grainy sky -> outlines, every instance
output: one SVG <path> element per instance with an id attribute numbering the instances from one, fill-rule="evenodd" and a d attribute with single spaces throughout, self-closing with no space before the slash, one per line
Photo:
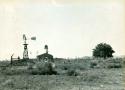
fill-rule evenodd
<path id="1" fill-rule="evenodd" d="M 14 53 L 14 57 L 18 56 L 22 57 L 23 49 L 23 39 L 21 35 L 26 34 L 27 38 L 29 38 L 33 36 L 36 36 L 37 40 L 35 41 L 28 40 L 28 44 L 29 56 L 32 58 L 36 56 L 37 54 L 41 54 L 45 52 L 44 47 L 46 43 L 49 47 L 49 53 L 53 54 L 55 58 L 56 57 L 76 57 L 91 56 L 92 54 L 92 49 L 98 44 L 102 42 L 104 42 L 110 44 L 116 52 L 114 55 L 125 55 L 125 48 L 124 50 L 125 42 L 125 30 L 124 23 L 125 25 L 124 10 L 125 12 L 123 3 L 117 0 L 104 2 L 92 2 L 70 3 L 61 3 L 54 0 L 50 0 L 51 2 L 44 3 L 40 2 L 8 2 L 0 3 L 0 55 L 0 59 L 9 59 L 12 53 Z"/>

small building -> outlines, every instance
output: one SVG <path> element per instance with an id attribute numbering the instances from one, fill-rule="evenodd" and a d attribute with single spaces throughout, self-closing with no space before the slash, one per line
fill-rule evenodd
<path id="1" fill-rule="evenodd" d="M 44 48 L 46 51 L 47 52 L 37 56 L 38 61 L 39 60 L 48 61 L 54 62 L 53 56 L 54 55 L 48 54 L 48 46 L 46 44 Z"/>
<path id="2" fill-rule="evenodd" d="M 48 60 L 53 61 L 53 55 L 46 53 L 39 55 L 37 57 L 38 60 Z"/>

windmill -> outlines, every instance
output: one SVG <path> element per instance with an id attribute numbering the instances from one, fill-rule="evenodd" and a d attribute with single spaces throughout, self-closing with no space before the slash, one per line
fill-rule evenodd
<path id="1" fill-rule="evenodd" d="M 23 43 L 24 47 L 23 58 L 24 59 L 29 59 L 28 52 L 27 44 L 28 45 L 26 42 L 27 39 L 25 34 L 23 34 L 24 45 Z"/>
<path id="2" fill-rule="evenodd" d="M 28 46 L 27 48 L 28 45 L 26 41 L 29 40 L 29 39 L 27 39 L 25 34 L 23 34 L 24 45 L 23 43 L 24 47 L 23 56 L 23 59 L 29 59 L 28 52 Z M 36 40 L 36 37 L 31 37 L 30 39 L 32 40 Z"/>

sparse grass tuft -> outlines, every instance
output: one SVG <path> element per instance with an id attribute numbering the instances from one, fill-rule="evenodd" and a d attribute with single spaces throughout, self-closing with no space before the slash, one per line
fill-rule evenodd
<path id="1" fill-rule="evenodd" d="M 101 80 L 100 76 L 96 74 L 88 74 L 84 76 L 84 81 L 90 81 L 88 82 L 92 81 L 96 81 Z"/>

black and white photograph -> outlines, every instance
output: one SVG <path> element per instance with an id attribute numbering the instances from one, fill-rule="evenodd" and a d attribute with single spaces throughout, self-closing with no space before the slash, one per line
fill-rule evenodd
<path id="1" fill-rule="evenodd" d="M 0 90 L 125 90 L 125 0 L 0 0 Z"/>

